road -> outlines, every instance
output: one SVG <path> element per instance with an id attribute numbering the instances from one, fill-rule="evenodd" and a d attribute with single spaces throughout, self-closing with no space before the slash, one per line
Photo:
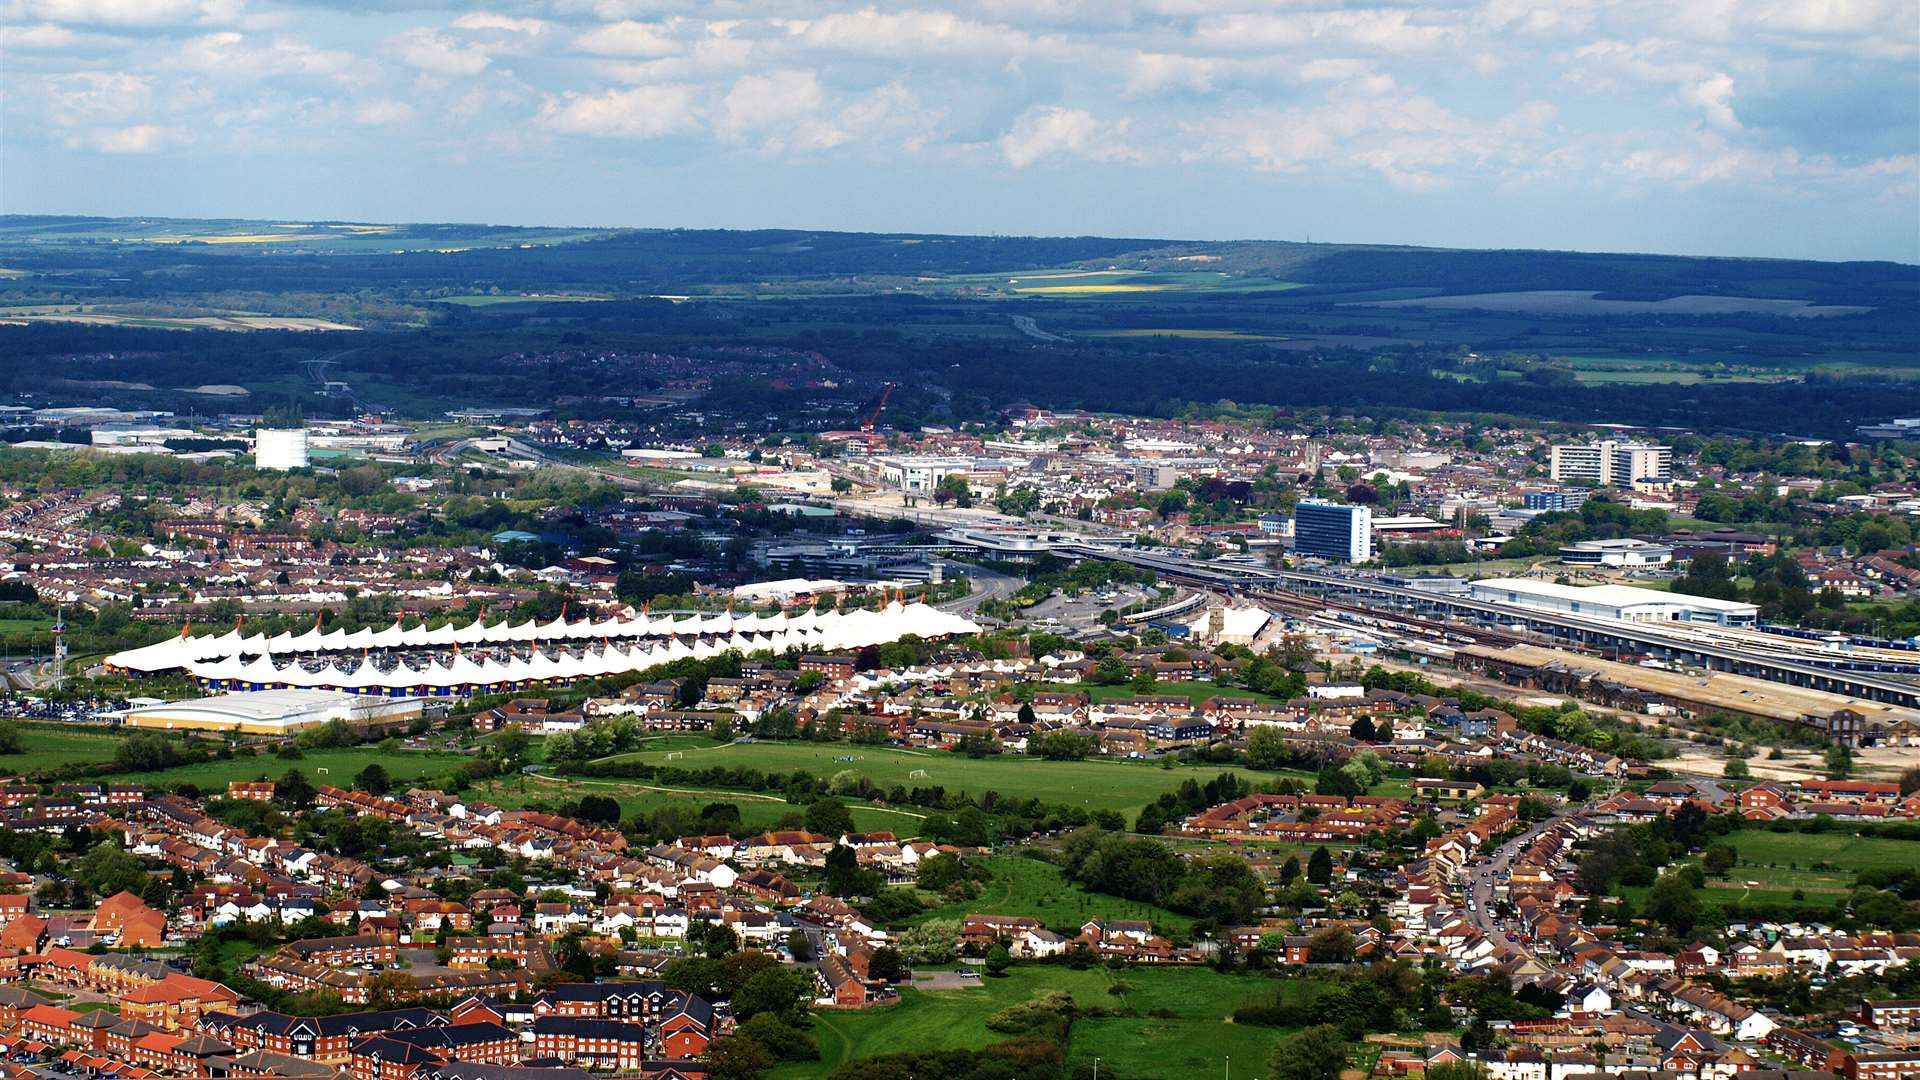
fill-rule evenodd
<path id="1" fill-rule="evenodd" d="M 1503 844 L 1491 852 L 1469 862 L 1465 869 L 1470 907 L 1466 914 L 1468 922 L 1497 942 L 1504 939 L 1509 930 L 1493 913 L 1495 890 L 1501 874 L 1509 872 L 1514 858 L 1541 835 L 1564 820 L 1579 813 L 1585 807 L 1569 807 Z M 1531 949 L 1522 943 L 1519 948 L 1531 955 Z"/>
<path id="2" fill-rule="evenodd" d="M 938 609 L 962 615 L 973 615 L 984 601 L 991 599 L 1003 599 L 1015 593 L 1024 583 L 1023 579 L 983 568 L 969 566 L 965 575 L 973 585 L 973 591 L 964 597 L 935 605 Z"/>

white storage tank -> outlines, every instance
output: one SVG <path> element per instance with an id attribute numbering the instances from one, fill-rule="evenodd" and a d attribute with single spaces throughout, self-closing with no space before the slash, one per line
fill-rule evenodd
<path id="1" fill-rule="evenodd" d="M 255 464 L 258 469 L 282 471 L 308 467 L 309 463 L 308 431 L 304 427 L 291 429 L 261 428 L 255 432 Z"/>

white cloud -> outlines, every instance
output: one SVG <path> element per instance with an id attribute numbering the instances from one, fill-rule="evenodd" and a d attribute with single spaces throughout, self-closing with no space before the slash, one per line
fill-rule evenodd
<path id="1" fill-rule="evenodd" d="M 818 77 L 812 71 L 787 70 L 761 75 L 744 76 L 736 81 L 722 100 L 717 130 L 723 138 L 737 139 L 776 125 L 787 124 L 813 113 L 821 106 L 824 96 Z"/>
<path id="2" fill-rule="evenodd" d="M 0 48 L 19 50 L 62 49 L 73 45 L 80 37 L 70 30 L 50 23 L 28 26 L 0 26 Z"/>
<path id="3" fill-rule="evenodd" d="M 412 118 L 413 108 L 406 103 L 390 99 L 376 99 L 359 104 L 354 113 L 355 123 L 371 126 L 380 126 L 403 123 Z"/>
<path id="4" fill-rule="evenodd" d="M 495 31 L 532 36 L 539 36 L 547 30 L 549 24 L 542 19 L 516 17 L 490 12 L 470 12 L 457 17 L 452 24 L 454 28 L 472 31 Z"/>
<path id="5" fill-rule="evenodd" d="M 490 64 L 491 58 L 487 50 L 478 44 L 462 45 L 447 39 L 426 28 L 416 28 L 398 35 L 393 41 L 403 62 L 430 74 L 445 76 L 476 76 Z"/>
<path id="6" fill-rule="evenodd" d="M 686 131 L 695 125 L 693 89 L 680 85 L 661 85 L 609 91 L 596 94 L 571 94 L 547 100 L 538 120 L 545 126 L 561 133 L 610 138 L 650 139 Z"/>
<path id="7" fill-rule="evenodd" d="M 69 137 L 66 144 L 71 148 L 84 148 L 110 154 L 141 154 L 159 152 L 170 139 L 170 133 L 156 125 L 143 124 L 123 127 L 91 129 Z"/>
<path id="8" fill-rule="evenodd" d="M 575 47 L 585 52 L 598 55 L 652 57 L 667 56 L 679 51 L 682 45 L 661 24 L 622 20 L 584 32 L 575 38 Z"/>
<path id="9" fill-rule="evenodd" d="M 1063 154 L 1100 161 L 1122 160 L 1133 156 L 1122 140 L 1126 125 L 1108 125 L 1086 110 L 1055 106 L 1043 106 L 1029 109 L 1017 118 L 998 144 L 1002 156 L 1012 168 L 1020 169 L 1049 157 Z"/>
<path id="10" fill-rule="evenodd" d="M 126 120 L 147 110 L 153 100 L 153 88 L 146 78 L 122 72 L 83 71 L 54 77 L 48 81 L 49 114 L 59 124 L 73 126 L 91 126 Z"/>
<path id="11" fill-rule="evenodd" d="M 1161 52 L 1136 52 L 1129 60 L 1125 92 L 1132 96 L 1152 94 L 1170 90 L 1208 91 L 1213 89 L 1219 63 L 1216 59 Z"/>
<path id="12" fill-rule="evenodd" d="M 182 45 L 175 59 L 184 68 L 218 77 L 235 78 L 260 78 L 272 76 L 297 75 L 324 77 L 343 77 L 358 66 L 355 57 L 345 52 L 316 48 L 293 38 L 282 36 L 263 42 L 233 31 L 224 31 L 191 38 Z"/>
<path id="13" fill-rule="evenodd" d="M 949 12 L 925 10 L 886 12 L 870 8 L 854 12 L 835 13 L 809 20 L 795 20 L 784 23 L 787 32 L 799 43 L 812 47 L 892 56 L 906 54 L 985 54 L 997 57 L 1026 51 L 1035 43 L 1027 34 L 1012 28 L 970 20 Z"/>
<path id="14" fill-rule="evenodd" d="M 136 27 L 155 27 L 199 23 L 231 22 L 242 14 L 245 0 L 25 0 L 15 6 L 18 17 L 70 24 Z"/>
<path id="15" fill-rule="evenodd" d="M 1302 47 L 1357 47 L 1391 53 L 1429 51 L 1454 44 L 1460 36 L 1457 19 L 1443 11 L 1374 9 L 1354 9 L 1331 11 L 1246 14 L 1240 13 L 1202 18 L 1195 26 L 1192 39 L 1204 47 L 1226 51 L 1269 50 Z"/>
<path id="16" fill-rule="evenodd" d="M 1733 79 L 1725 73 L 1717 72 L 1706 78 L 1682 88 L 1680 94 L 1682 100 L 1703 110 L 1709 122 L 1720 129 L 1738 130 L 1741 126 L 1732 108 L 1734 85 Z"/>

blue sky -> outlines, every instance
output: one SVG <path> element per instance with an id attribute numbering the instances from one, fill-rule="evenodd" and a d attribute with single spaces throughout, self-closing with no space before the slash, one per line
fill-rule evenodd
<path id="1" fill-rule="evenodd" d="M 741 226 L 1349 241 L 1920 261 L 1920 0 L 1504 0 L 1345 4 L 1326 0 L 990 0 L 867 5 L 818 0 L 505 0 L 486 6 L 411 0 L 0 0 L 0 211 L 654 226 Z"/>

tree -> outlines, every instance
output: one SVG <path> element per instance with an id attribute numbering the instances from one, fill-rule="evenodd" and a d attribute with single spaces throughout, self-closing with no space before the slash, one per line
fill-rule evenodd
<path id="1" fill-rule="evenodd" d="M 1900 793 L 1903 798 L 1908 795 L 1920 790 L 1920 766 L 1903 771 L 1898 778 L 1898 784 Z"/>
<path id="2" fill-rule="evenodd" d="M 1118 685 L 1128 681 L 1130 674 L 1125 664 L 1117 656 L 1110 654 L 1098 660 L 1092 673 L 1092 682 L 1101 685 Z"/>
<path id="3" fill-rule="evenodd" d="M 761 1013 L 738 1027 L 737 1034 L 758 1043 L 780 1061 L 818 1060 L 820 1055 L 817 1041 L 810 1035 L 786 1020 L 772 1013 Z"/>
<path id="4" fill-rule="evenodd" d="M 1730 757 L 1726 762 L 1723 768 L 1723 776 L 1729 779 L 1743 780 L 1749 778 L 1751 773 L 1750 767 L 1744 758 L 1736 757 Z"/>
<path id="5" fill-rule="evenodd" d="M 315 789 L 303 771 L 298 768 L 289 768 L 275 784 L 275 798 L 293 809 L 304 809 L 311 806 L 316 793 Z"/>
<path id="6" fill-rule="evenodd" d="M 115 840 L 104 840 L 92 847 L 85 855 L 72 865 L 71 875 L 95 893 L 104 896 L 124 891 L 139 891 L 147 877 L 144 866 L 139 859 L 121 848 Z"/>
<path id="7" fill-rule="evenodd" d="M 517 769 L 525 760 L 530 744 L 530 736 L 518 723 L 510 723 L 492 736 L 491 745 L 493 753 L 500 761 L 504 770 Z"/>
<path id="8" fill-rule="evenodd" d="M 1325 846 L 1318 846 L 1311 854 L 1307 869 L 1307 880 L 1316 885 L 1327 885 L 1331 882 L 1333 864 L 1330 853 Z"/>
<path id="9" fill-rule="evenodd" d="M 1681 873 L 1671 872 L 1660 877 L 1647 895 L 1644 906 L 1644 915 L 1664 925 L 1677 935 L 1686 935 L 1698 923 L 1702 910 L 1700 894 L 1694 883 Z"/>
<path id="10" fill-rule="evenodd" d="M 403 971 L 384 971 L 373 975 L 368 988 L 368 1005 L 375 1009 L 385 1009 L 398 1007 L 411 1001 L 414 995 L 414 981 L 412 976 Z"/>
<path id="11" fill-rule="evenodd" d="M 754 1037 L 736 1036 L 716 1039 L 708 1045 L 704 1059 L 709 1080 L 756 1080 L 776 1063 L 774 1054 Z"/>
<path id="12" fill-rule="evenodd" d="M 24 748 L 19 725 L 10 721 L 0 723 L 0 755 L 10 755 L 20 753 Z"/>
<path id="13" fill-rule="evenodd" d="M 735 1016 L 744 1021 L 762 1013 L 770 1013 L 792 1021 L 803 1013 L 806 1001 L 811 997 L 813 986 L 811 976 L 779 965 L 761 971 L 749 978 L 730 998 Z"/>
<path id="14" fill-rule="evenodd" d="M 1702 856 L 1702 865 L 1707 872 L 1715 876 L 1724 876 L 1738 863 L 1738 851 L 1730 844 L 1715 844 L 1708 847 Z"/>
<path id="15" fill-rule="evenodd" d="M 1012 955 L 1005 944 L 996 942 L 988 951 L 985 960 L 985 967 L 990 976 L 998 977 L 1003 976 L 1012 963 Z"/>
<path id="16" fill-rule="evenodd" d="M 874 979 L 889 983 L 898 982 L 906 977 L 907 967 L 900 951 L 893 947 L 887 946 L 876 949 L 869 959 L 869 976 Z"/>
<path id="17" fill-rule="evenodd" d="M 1320 964 L 1341 964 L 1353 962 L 1355 947 L 1355 940 L 1350 932 L 1340 927 L 1329 927 L 1317 931 L 1308 938 L 1308 962 Z"/>
<path id="18" fill-rule="evenodd" d="M 835 839 L 853 831 L 853 821 L 849 809 L 837 799 L 823 798 L 815 801 L 806 809 L 805 824 L 807 831 L 828 836 Z"/>
<path id="19" fill-rule="evenodd" d="M 956 919 L 933 919 L 907 929 L 897 939 L 897 947 L 903 959 L 911 964 L 942 964 L 952 962 L 955 956 L 955 944 L 960 928 L 960 921 Z"/>
<path id="20" fill-rule="evenodd" d="M 1854 772 L 1854 756 L 1851 749 L 1845 745 L 1837 744 L 1828 748 L 1825 754 L 1826 775 L 1830 779 L 1846 779 Z"/>
<path id="21" fill-rule="evenodd" d="M 369 764 L 354 777 L 353 782 L 355 789 L 376 796 L 384 796 L 391 788 L 391 781 L 384 767 L 377 762 Z"/>
<path id="22" fill-rule="evenodd" d="M 1284 768 L 1293 758 L 1293 750 L 1287 743 L 1285 733 L 1277 727 L 1263 724 L 1254 727 L 1247 737 L 1246 759 L 1249 766 L 1256 769 L 1269 770 Z"/>
<path id="23" fill-rule="evenodd" d="M 1275 1080 L 1338 1080 L 1347 1063 L 1348 1044 L 1340 1029 L 1333 1024 L 1319 1024 L 1304 1029 L 1278 1042 L 1269 1062 L 1270 1076 Z"/>
<path id="24" fill-rule="evenodd" d="M 1378 737 L 1374 723 L 1369 717 L 1361 716 L 1350 725 L 1350 736 L 1356 740 L 1363 742 L 1373 742 Z"/>

